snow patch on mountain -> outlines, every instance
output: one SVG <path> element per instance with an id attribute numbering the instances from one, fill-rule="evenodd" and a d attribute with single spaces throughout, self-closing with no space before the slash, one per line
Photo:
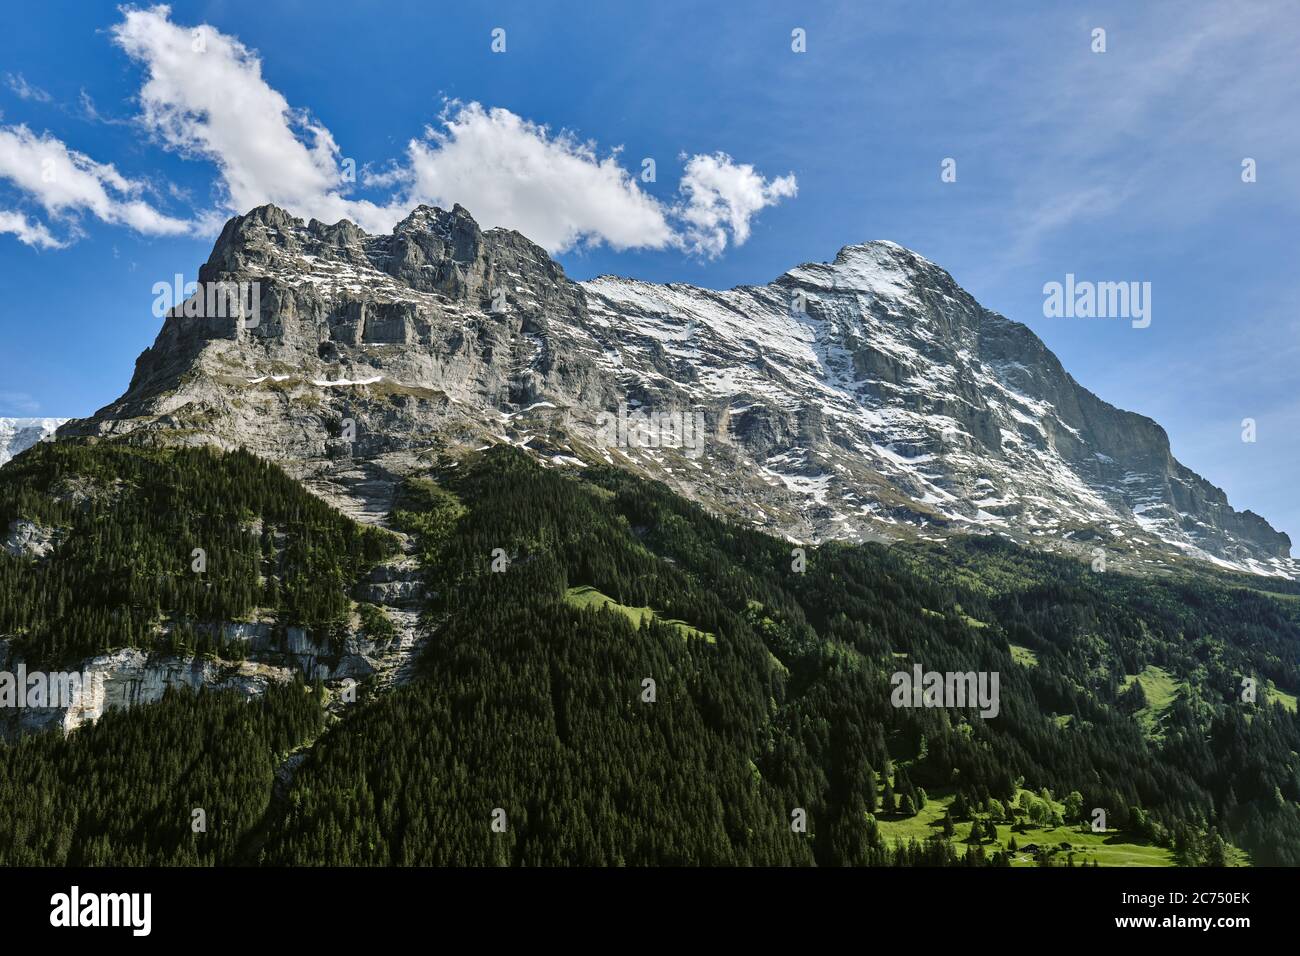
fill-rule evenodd
<path id="1" fill-rule="evenodd" d="M 10 418 L 0 417 L 0 466 L 38 442 L 52 436 L 57 429 L 69 419 L 62 418 Z"/>

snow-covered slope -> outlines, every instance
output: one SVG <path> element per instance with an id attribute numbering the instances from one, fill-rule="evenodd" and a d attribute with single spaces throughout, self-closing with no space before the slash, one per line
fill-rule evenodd
<path id="1" fill-rule="evenodd" d="M 58 418 L 10 418 L 0 417 L 0 466 L 44 438 L 54 435 L 55 430 L 68 419 Z"/>
<path id="2" fill-rule="evenodd" d="M 508 441 L 559 467 L 606 460 L 661 479 L 713 509 L 801 540 L 938 537 L 955 532 L 997 533 L 1050 548 L 1106 553 L 1115 564 L 1164 564 L 1190 558 L 1262 573 L 1295 573 L 1287 539 L 1255 514 L 1232 510 L 1223 493 L 1173 459 L 1165 432 L 1152 420 L 1114 408 L 1078 385 L 1030 329 L 983 308 L 940 267 L 889 241 L 846 246 L 833 262 L 801 265 L 766 285 L 719 291 L 609 277 L 573 284 L 543 250 L 513 231 L 481 231 L 466 211 L 418 208 L 388 236 L 368 236 L 351 224 L 302 223 L 272 206 L 228 222 L 200 279 L 260 282 L 260 316 L 251 329 L 226 318 L 169 316 L 122 399 L 64 434 L 120 435 L 145 430 L 158 439 L 241 444 L 281 461 L 321 488 L 348 470 L 339 460 L 365 459 L 371 471 L 400 472 L 421 466 L 421 456 Z M 622 409 L 703 416 L 702 450 L 609 439 L 608 421 Z"/>
<path id="3" fill-rule="evenodd" d="M 889 241 L 844 247 L 833 263 L 798 266 L 770 285 L 721 292 L 605 277 L 583 285 L 589 294 L 593 336 L 610 355 L 617 353 L 627 381 L 662 388 L 674 381 L 726 421 L 728 434 L 745 444 L 759 473 L 807 500 L 802 512 L 814 536 L 857 538 L 889 525 L 910 524 L 921 529 L 1008 533 L 1020 539 L 1084 542 L 1121 550 L 1160 544 L 1190 556 L 1266 573 L 1290 572 L 1289 541 L 1253 514 L 1233 512 L 1222 493 L 1173 459 L 1165 432 L 1152 420 L 1113 408 L 1076 384 L 1030 329 L 984 309 L 935 264 Z"/>

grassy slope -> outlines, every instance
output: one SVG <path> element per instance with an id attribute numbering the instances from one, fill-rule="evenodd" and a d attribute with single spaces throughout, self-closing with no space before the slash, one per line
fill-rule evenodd
<path id="1" fill-rule="evenodd" d="M 687 638 L 703 638 L 709 643 L 716 643 L 716 635 L 698 629 L 680 620 L 664 618 L 648 607 L 630 607 L 616 602 L 611 598 L 590 585 L 568 588 L 565 597 L 566 602 L 576 607 L 585 608 L 589 607 L 606 608 L 621 612 L 636 626 L 640 626 L 643 621 L 657 619 L 662 623 L 676 627 Z"/>
<path id="2" fill-rule="evenodd" d="M 1018 664 L 1031 667 L 1038 665 L 1039 661 L 1035 652 L 1028 648 L 1014 644 L 1009 645 L 1012 657 Z"/>
<path id="3" fill-rule="evenodd" d="M 1172 852 L 1166 848 L 1143 842 L 1134 836 L 1114 831 L 1103 833 L 1081 832 L 1077 826 L 1050 828 L 1032 827 L 1024 833 L 1013 833 L 1010 824 L 998 824 L 998 844 L 985 840 L 982 844 L 987 854 L 1006 847 L 1013 835 L 1020 847 L 1030 844 L 1053 847 L 1062 842 L 1069 842 L 1074 849 L 1076 864 L 1095 861 L 1100 866 L 1122 866 L 1163 867 L 1176 865 Z M 891 815 L 877 815 L 877 823 L 882 837 L 890 844 L 897 840 L 925 839 L 942 831 L 941 821 L 954 798 L 952 793 L 940 795 L 929 795 L 925 807 L 915 817 L 907 818 Z M 971 825 L 969 820 L 955 822 L 954 846 L 968 848 L 967 838 Z M 1013 866 L 1038 866 L 1034 856 L 1019 851 L 1013 858 Z M 1054 857 L 1055 862 L 1064 863 L 1068 854 L 1063 851 Z"/>
<path id="4" fill-rule="evenodd" d="M 1139 675 L 1126 675 L 1122 688 L 1127 689 L 1136 681 L 1140 683 L 1146 698 L 1147 706 L 1138 711 L 1136 716 L 1147 734 L 1157 739 L 1161 737 L 1161 718 L 1184 688 L 1184 684 L 1162 668 L 1149 664 Z"/>
<path id="5" fill-rule="evenodd" d="M 1270 680 L 1268 682 L 1268 691 L 1269 699 L 1278 701 L 1288 710 L 1293 713 L 1297 713 L 1297 695 L 1288 692 L 1279 688 Z"/>

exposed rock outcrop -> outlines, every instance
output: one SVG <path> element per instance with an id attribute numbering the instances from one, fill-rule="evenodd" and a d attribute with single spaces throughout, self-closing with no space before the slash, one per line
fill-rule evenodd
<path id="1" fill-rule="evenodd" d="M 14 557 L 39 560 L 53 553 L 61 536 L 59 529 L 46 528 L 31 521 L 23 519 L 14 519 L 9 525 L 0 547 L 7 554 Z"/>

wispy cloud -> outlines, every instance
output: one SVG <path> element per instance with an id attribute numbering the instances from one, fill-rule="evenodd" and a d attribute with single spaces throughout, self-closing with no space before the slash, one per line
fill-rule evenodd
<path id="1" fill-rule="evenodd" d="M 22 213 L 8 210 L 0 210 L 0 234 L 11 234 L 16 236 L 20 242 L 38 248 L 62 248 L 67 244 L 58 239 L 41 223 L 30 219 Z"/>
<path id="2" fill-rule="evenodd" d="M 106 223 L 123 225 L 145 234 L 174 235 L 190 231 L 189 223 L 165 215 L 138 197 L 144 186 L 121 175 L 113 165 L 100 163 L 74 150 L 50 134 L 37 135 L 24 125 L 0 127 L 0 180 L 5 180 L 39 204 L 51 218 L 68 222 L 75 229 L 74 216 L 87 213 Z M 23 237 L 22 224 L 10 218 L 8 231 Z M 49 237 L 48 231 L 28 226 L 28 237 Z M 37 238 L 35 244 L 50 245 L 45 239 Z"/>
<path id="3" fill-rule="evenodd" d="M 22 99 L 44 103 L 50 102 L 52 98 L 46 91 L 29 83 L 22 74 L 6 73 L 5 80 L 7 87 Z"/>
<path id="4" fill-rule="evenodd" d="M 0 411 L 15 413 L 19 416 L 31 416 L 40 411 L 40 403 L 28 393 L 17 391 L 0 391 Z"/>
<path id="5" fill-rule="evenodd" d="M 83 88 L 79 93 L 78 100 L 82 117 L 92 122 L 106 125 L 117 126 L 130 125 L 130 121 L 126 119 L 108 115 L 100 111 L 91 95 Z"/>
<path id="6" fill-rule="evenodd" d="M 1028 84 L 1021 75 L 990 78 L 990 96 L 1012 107 L 986 144 L 995 151 L 999 142 L 1015 142 L 1019 155 L 1007 164 L 1014 172 L 1000 198 L 1001 216 L 1013 225 L 1014 243 L 998 257 L 1002 267 L 1014 270 L 1032 258 L 1044 243 L 1090 221 L 1117 219 L 1146 228 L 1175 228 L 1213 215 L 1218 205 L 1241 197 L 1240 160 L 1255 156 L 1293 204 L 1300 201 L 1300 179 L 1254 154 L 1258 144 L 1269 143 L 1271 158 L 1300 152 L 1300 124 L 1295 120 L 1294 91 L 1300 81 L 1300 22 L 1285 3 L 1262 1 L 1234 6 L 1231 18 L 1214 6 L 1157 3 L 1106 17 L 1078 18 L 1073 36 L 1074 54 L 1062 57 L 1058 46 L 1043 44 L 1043 61 L 1027 65 L 1037 81 Z M 1085 41 L 1099 18 L 1109 26 L 1106 53 L 1092 53 Z M 1187 156 L 1221 157 L 1222 170 L 1207 172 L 1203 163 L 1186 163 Z M 1044 28 L 1036 35 L 1060 36 Z"/>

